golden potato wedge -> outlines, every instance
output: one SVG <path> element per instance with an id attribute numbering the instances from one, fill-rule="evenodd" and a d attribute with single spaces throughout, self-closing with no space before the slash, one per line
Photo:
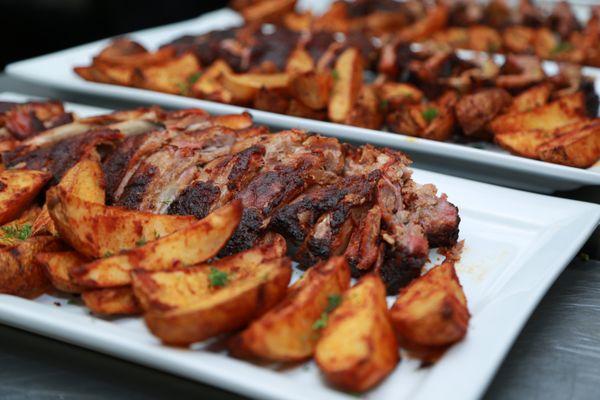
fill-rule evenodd
<path id="1" fill-rule="evenodd" d="M 12 247 L 0 250 L 0 293 L 4 293 L 29 298 L 34 298 L 44 293 L 50 284 L 45 274 L 43 267 L 38 264 L 35 259 L 36 254 L 42 252 L 57 251 L 61 249 L 60 241 L 56 238 L 51 236 L 36 236 L 24 240 Z"/>
<path id="2" fill-rule="evenodd" d="M 417 357 L 428 358 L 451 345 L 463 339 L 466 334 L 470 317 L 465 296 L 454 267 L 454 260 L 447 261 L 433 268 L 401 290 L 390 313 L 393 324 L 401 346 L 410 351 Z M 425 361 L 435 361 L 429 358 Z"/>
<path id="3" fill-rule="evenodd" d="M 289 107 L 289 95 L 287 94 L 287 90 L 260 88 L 254 98 L 253 107 L 257 109 L 276 113 L 285 114 Z"/>
<path id="4" fill-rule="evenodd" d="M 581 129 L 576 129 L 541 145 L 537 150 L 540 159 L 548 162 L 580 168 L 587 168 L 591 166 L 600 159 L 600 119 L 595 119 L 593 123 L 588 126 Z"/>
<path id="5" fill-rule="evenodd" d="M 546 104 L 549 99 L 553 89 L 553 85 L 549 83 L 542 83 L 531 88 L 514 97 L 511 106 L 508 108 L 507 113 L 517 113 L 530 111 Z"/>
<path id="6" fill-rule="evenodd" d="M 175 49 L 171 47 L 164 47 L 155 52 L 150 52 L 140 44 L 127 38 L 120 38 L 111 42 L 107 47 L 102 50 L 98 56 L 94 58 L 93 65 L 104 64 L 137 67 L 161 63 L 173 57 Z"/>
<path id="7" fill-rule="evenodd" d="M 365 391 L 377 384 L 391 372 L 399 361 L 399 350 L 395 333 L 389 318 L 386 300 L 386 289 L 378 275 L 370 274 L 361 279 L 356 285 L 345 292 L 340 305 L 331 314 L 315 349 L 315 361 L 328 380 L 336 386 L 348 391 Z"/>
<path id="8" fill-rule="evenodd" d="M 333 81 L 331 74 L 323 71 L 319 72 L 315 71 L 310 71 L 294 76 L 290 82 L 290 92 L 293 97 L 308 107 L 314 110 L 320 110 L 326 108 L 329 101 L 329 97 Z"/>
<path id="9" fill-rule="evenodd" d="M 134 249 L 81 266 L 72 270 L 71 275 L 76 283 L 89 288 L 98 288 L 124 286 L 131 283 L 130 272 L 135 269 L 151 270 L 163 270 L 192 265 L 202 262 L 216 255 L 220 249 L 224 246 L 238 225 L 241 217 L 242 207 L 240 202 L 236 201 L 218 209 L 203 219 L 187 225 L 166 236 L 149 242 Z"/>
<path id="10" fill-rule="evenodd" d="M 201 69 L 200 65 L 195 55 L 187 53 L 183 55 L 158 65 L 153 65 L 141 68 L 135 83 L 138 86 L 147 89 L 174 94 L 187 95 L 191 93 L 192 80 L 196 79 Z"/>
<path id="11" fill-rule="evenodd" d="M 247 112 L 244 112 L 240 114 L 231 114 L 216 116 L 212 117 L 211 120 L 214 125 L 221 126 L 235 130 L 239 130 L 251 128 L 253 124 L 253 120 L 251 114 Z"/>
<path id="12" fill-rule="evenodd" d="M 152 272 L 144 271 L 134 271 L 133 276 L 134 291 L 138 298 L 144 298 L 143 302 L 145 309 L 144 318 L 149 329 L 165 343 L 176 345 L 186 345 L 243 327 L 253 319 L 258 317 L 271 308 L 285 295 L 291 276 L 291 261 L 287 258 L 266 259 L 250 249 L 246 254 L 233 255 L 212 265 L 206 265 L 171 271 Z"/>
<path id="13" fill-rule="evenodd" d="M 586 111 L 585 98 L 583 93 L 579 92 L 572 95 L 564 96 L 555 101 L 529 111 L 519 113 L 507 114 L 497 117 L 490 123 L 490 127 L 494 134 L 510 131 L 545 130 L 552 130 L 570 124 L 581 121 L 585 118 Z"/>
<path id="14" fill-rule="evenodd" d="M 289 107 L 286 113 L 288 115 L 317 120 L 326 120 L 326 110 L 315 110 L 307 106 L 303 103 L 295 99 L 291 99 L 289 103 Z"/>
<path id="15" fill-rule="evenodd" d="M 292 12 L 286 14 L 283 18 L 283 24 L 289 29 L 295 31 L 306 31 L 310 29 L 313 19 L 313 14 L 309 11 L 307 11 L 302 13 Z"/>
<path id="16" fill-rule="evenodd" d="M 276 361 L 300 361 L 308 358 L 313 354 L 322 326 L 322 320 L 327 318 L 327 314 L 339 301 L 339 296 L 348 288 L 350 280 L 350 271 L 344 256 L 331 258 L 312 267 L 289 290 L 284 300 L 260 318 L 252 323 L 230 342 L 230 351 L 233 356 L 245 358 L 258 358 Z"/>
<path id="17" fill-rule="evenodd" d="M 83 255 L 93 258 L 105 257 L 138 246 L 142 243 L 161 237 L 194 224 L 198 220 L 190 216 L 181 216 L 161 215 L 124 209 L 120 207 L 112 207 L 83 200 L 69 193 L 60 187 L 53 187 L 47 193 L 47 204 L 49 213 L 62 239 Z"/>
<path id="18" fill-rule="evenodd" d="M 232 101 L 232 94 L 224 88 L 220 80 L 221 75 L 234 73 L 231 68 L 224 60 L 217 60 L 202 72 L 202 74 L 191 87 L 191 93 L 194 97 L 211 99 L 222 102 L 229 103 Z"/>
<path id="19" fill-rule="evenodd" d="M 84 158 L 67 171 L 57 186 L 62 188 L 74 196 L 86 201 L 99 204 L 105 204 L 105 190 L 104 177 L 98 154 L 94 152 L 90 157 Z"/>
<path id="20" fill-rule="evenodd" d="M 223 258 L 211 263 L 203 263 L 185 269 L 195 268 L 200 269 L 203 267 L 210 269 L 211 266 L 230 273 L 233 269 L 242 267 L 253 268 L 257 265 L 275 259 L 284 258 L 287 249 L 285 240 L 280 234 L 273 234 L 265 238 L 263 243 L 245 251 Z M 158 277 L 162 276 L 172 276 L 167 274 L 161 275 L 155 272 L 153 276 L 150 271 L 143 273 L 138 270 L 133 272 L 132 282 L 135 294 L 141 307 L 145 310 L 150 310 L 162 302 L 161 298 L 166 298 L 170 292 L 161 292 L 150 290 L 153 287 L 146 287 L 144 282 L 138 278 L 152 276 Z M 139 288 L 138 289 L 138 285 L 143 285 Z"/>
<path id="21" fill-rule="evenodd" d="M 40 212 L 32 222 L 32 237 L 41 234 L 47 234 L 55 236 L 58 236 L 58 233 L 54 224 L 49 214 L 48 209 L 45 203 Z"/>
<path id="22" fill-rule="evenodd" d="M 248 73 L 244 74 L 224 73 L 221 76 L 221 81 L 225 89 L 230 92 L 234 103 L 245 104 L 250 103 L 254 98 L 258 90 L 262 88 L 269 89 L 284 89 L 288 87 L 289 81 L 289 74 L 285 73 Z"/>
<path id="23" fill-rule="evenodd" d="M 78 253 L 74 251 L 62 251 L 60 252 L 50 252 L 40 253 L 36 255 L 37 262 L 44 267 L 47 276 L 54 287 L 61 291 L 69 293 L 81 293 L 84 289 L 72 281 L 69 274 L 71 269 L 89 262 L 89 260 Z"/>
<path id="24" fill-rule="evenodd" d="M 383 108 L 395 108 L 403 104 L 415 104 L 421 102 L 423 98 L 423 92 L 412 85 L 404 83 L 392 82 L 385 82 L 377 87 L 377 92 L 385 107 Z"/>
<path id="25" fill-rule="evenodd" d="M 363 85 L 360 89 L 358 96 L 355 103 L 346 118 L 345 123 L 354 126 L 362 127 L 370 129 L 379 129 L 383 121 L 383 111 L 375 90 L 372 85 Z"/>
<path id="26" fill-rule="evenodd" d="M 116 65 L 101 63 L 94 65 L 96 72 L 95 76 L 99 78 L 100 82 L 128 86 L 133 86 L 136 78 L 136 70 L 134 66 Z"/>
<path id="27" fill-rule="evenodd" d="M 299 74 L 306 73 L 313 70 L 315 67 L 314 61 L 311 56 L 304 48 L 298 47 L 290 54 L 287 61 L 285 71 L 291 74 Z"/>
<path id="28" fill-rule="evenodd" d="M 240 11 L 245 21 L 250 22 L 274 22 L 280 19 L 285 15 L 293 11 L 297 0 L 263 0 L 247 6 Z"/>
<path id="29" fill-rule="evenodd" d="M 51 177 L 49 173 L 31 170 L 5 170 L 0 173 L 0 225 L 4 224 L 18 217 L 33 201 L 41 190 Z"/>
<path id="30" fill-rule="evenodd" d="M 102 315 L 131 315 L 140 314 L 141 310 L 136 300 L 131 287 L 122 287 L 120 288 L 112 288 L 84 291 L 82 294 L 82 299 L 85 305 L 94 313 Z"/>
<path id="31" fill-rule="evenodd" d="M 333 87 L 328 106 L 328 115 L 330 120 L 334 122 L 344 122 L 351 110 L 356 100 L 363 82 L 363 64 L 359 50 L 355 48 L 348 48 L 336 59 L 334 70 L 332 71 L 333 77 Z"/>
<path id="32" fill-rule="evenodd" d="M 403 29 L 399 33 L 399 40 L 402 42 L 410 42 L 417 41 L 428 38 L 430 36 L 435 32 L 445 27 L 448 19 L 449 11 L 447 6 L 443 5 L 437 5 L 429 10 L 425 17 Z"/>
<path id="33" fill-rule="evenodd" d="M 494 136 L 494 141 L 502 147 L 514 154 L 525 157 L 536 159 L 538 158 L 538 148 L 544 143 L 556 137 L 555 132 L 553 131 L 532 130 L 530 131 L 506 132 L 502 132 Z"/>

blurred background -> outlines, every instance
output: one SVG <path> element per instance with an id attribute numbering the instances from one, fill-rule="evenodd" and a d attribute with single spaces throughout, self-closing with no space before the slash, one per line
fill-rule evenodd
<path id="1" fill-rule="evenodd" d="M 193 18 L 205 12 L 226 6 L 227 1 L 223 0 L 54 0 L 0 0 L 0 71 L 8 63 L 86 43 L 91 41 L 151 27 Z"/>

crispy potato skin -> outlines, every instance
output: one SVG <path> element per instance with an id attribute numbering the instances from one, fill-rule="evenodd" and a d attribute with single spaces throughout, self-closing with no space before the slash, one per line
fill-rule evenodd
<path id="1" fill-rule="evenodd" d="M 511 105 L 507 111 L 507 113 L 513 113 L 526 112 L 545 105 L 549 99 L 553 89 L 552 84 L 548 83 L 544 83 L 535 86 L 514 97 Z"/>
<path id="2" fill-rule="evenodd" d="M 453 261 L 447 261 L 434 268 L 401 290 L 396 301 L 391 310 L 391 317 L 401 346 L 409 350 L 414 350 L 424 355 L 426 349 L 437 350 L 432 353 L 438 353 L 441 348 L 447 347 L 463 339 L 466 334 L 470 317 L 465 296 L 455 271 Z"/>
<path id="3" fill-rule="evenodd" d="M 376 385 L 392 371 L 399 361 L 398 343 L 388 313 L 385 287 L 377 275 L 369 274 L 361 279 L 359 283 L 344 293 L 341 305 L 333 311 L 329 317 L 327 326 L 324 330 L 315 350 L 315 360 L 327 379 L 336 386 L 348 391 L 364 391 Z"/>
<path id="4" fill-rule="evenodd" d="M 171 234 L 120 254 L 95 261 L 71 270 L 71 276 L 76 283 L 89 288 L 100 288 L 124 286 L 131 283 L 130 272 L 135 269 L 156 270 L 170 269 L 200 263 L 216 255 L 226 243 L 239 223 L 242 211 L 242 204 L 237 200 L 213 212 L 203 219 L 183 227 Z M 142 213 L 134 212 L 134 216 Z M 156 217 L 160 215 L 149 214 Z"/>
<path id="5" fill-rule="evenodd" d="M 313 325 L 327 307 L 329 295 L 338 295 L 348 288 L 350 280 L 350 273 L 345 257 L 335 257 L 311 267 L 300 280 L 293 285 L 283 301 L 270 311 L 254 322 L 231 341 L 229 345 L 230 352 L 234 357 L 249 358 L 259 358 L 268 360 L 288 362 L 305 360 L 313 354 L 320 333 L 313 329 Z"/>
<path id="6" fill-rule="evenodd" d="M 327 106 L 333 81 L 331 74 L 323 71 L 308 71 L 308 72 L 295 75 L 290 82 L 290 92 L 295 98 L 306 106 L 313 110 L 318 110 L 325 109 Z"/>
<path id="7" fill-rule="evenodd" d="M 265 1 L 260 1 L 245 7 L 241 9 L 241 13 L 245 21 L 250 22 L 273 22 L 281 19 L 284 15 L 293 11 L 297 0 L 263 0 Z"/>
<path id="8" fill-rule="evenodd" d="M 482 90 L 476 93 L 464 96 L 456 103 L 456 113 L 457 119 L 465 135 L 470 136 L 486 136 L 488 123 L 506 107 L 511 103 L 511 95 L 503 89 L 495 88 L 491 88 Z"/>
<path id="9" fill-rule="evenodd" d="M 140 240 L 147 241 L 166 235 L 189 226 L 197 221 L 194 217 L 162 215 L 129 210 L 86 201 L 68 192 L 60 187 L 54 187 L 47 192 L 47 204 L 49 213 L 62 239 L 83 255 L 93 258 L 98 258 L 136 247 Z"/>
<path id="10" fill-rule="evenodd" d="M 515 154 L 525 157 L 536 159 L 538 158 L 538 148 L 544 143 L 556 137 L 554 131 L 547 131 L 533 130 L 531 131 L 506 132 L 495 135 L 494 138 L 495 142 L 505 149 Z"/>
<path id="11" fill-rule="evenodd" d="M 62 188 L 74 196 L 86 201 L 99 204 L 105 204 L 105 188 L 104 177 L 98 155 L 95 151 L 91 156 L 81 160 L 65 173 L 58 186 Z"/>
<path id="12" fill-rule="evenodd" d="M 44 293 L 49 288 L 49 281 L 45 274 L 43 267 L 36 262 L 35 258 L 36 254 L 46 251 L 57 251 L 61 249 L 61 244 L 57 238 L 50 236 L 40 236 L 36 237 L 32 237 L 12 247 L 6 249 L 0 250 L 0 292 L 27 298 L 34 298 Z"/>
<path id="13" fill-rule="evenodd" d="M 328 115 L 331 121 L 338 122 L 344 122 L 348 116 L 359 94 L 363 78 L 363 62 L 361 58 L 360 53 L 356 48 L 347 48 L 337 59 L 335 65 L 335 76 L 331 95 L 329 100 L 328 111 Z"/>
<path id="14" fill-rule="evenodd" d="M 291 261 L 287 258 L 278 258 L 267 260 L 256 254 L 253 261 L 247 257 L 234 255 L 211 266 L 233 277 L 224 287 L 212 287 L 209 278 L 212 269 L 207 265 L 174 271 L 156 272 L 135 272 L 133 286 L 137 297 L 142 300 L 145 310 L 144 318 L 150 331 L 165 343 L 173 345 L 186 345 L 243 327 L 253 319 L 258 317 L 271 308 L 285 295 L 291 276 Z"/>
<path id="15" fill-rule="evenodd" d="M 37 254 L 36 259 L 38 263 L 44 267 L 47 276 L 54 287 L 61 291 L 69 293 L 80 293 L 85 289 L 80 286 L 72 282 L 69 273 L 71 269 L 88 262 L 88 259 L 73 251 L 65 251 L 63 252 L 47 252 Z"/>
<path id="16" fill-rule="evenodd" d="M 596 122 L 581 130 L 576 130 L 556 138 L 542 145 L 538 149 L 538 153 L 541 160 L 564 165 L 581 168 L 586 168 L 592 166 L 600 157 L 600 122 Z"/>
<path id="17" fill-rule="evenodd" d="M 86 291 L 82 293 L 82 299 L 85 305 L 94 313 L 102 315 L 131 315 L 140 314 L 141 310 L 133 294 L 131 287 L 123 287 L 121 288 L 112 288 Z"/>
<path id="18" fill-rule="evenodd" d="M 41 171 L 27 170 L 5 170 L 0 173 L 0 225 L 4 224 L 14 219 L 26 209 L 35 198 L 46 183 L 50 178 L 50 174 Z"/>
<path id="19" fill-rule="evenodd" d="M 157 65 L 153 65 L 141 68 L 135 71 L 131 84 L 138 87 L 167 93 L 187 95 L 190 89 L 187 83 L 188 78 L 200 70 L 200 65 L 196 57 L 192 53 L 187 53 L 181 56 Z"/>

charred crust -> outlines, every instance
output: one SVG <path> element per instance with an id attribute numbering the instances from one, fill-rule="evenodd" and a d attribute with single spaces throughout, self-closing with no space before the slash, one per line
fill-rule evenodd
<path id="1" fill-rule="evenodd" d="M 172 203 L 168 207 L 167 213 L 173 215 L 192 215 L 199 219 L 206 217 L 210 211 L 213 204 L 219 197 L 221 190 L 210 182 L 196 182 L 185 188 Z"/>
<path id="2" fill-rule="evenodd" d="M 421 270 L 426 261 L 426 256 L 411 255 L 407 255 L 392 248 L 392 246 L 386 245 L 384 261 L 376 270 L 386 287 L 386 291 L 388 295 L 396 295 L 400 289 L 408 284 L 413 280 L 420 276 Z"/>

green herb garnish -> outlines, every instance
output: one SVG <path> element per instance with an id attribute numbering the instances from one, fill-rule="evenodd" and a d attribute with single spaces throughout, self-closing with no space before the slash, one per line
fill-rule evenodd
<path id="1" fill-rule="evenodd" d="M 332 79 L 333 77 L 334 81 L 337 81 L 339 79 L 339 75 L 338 71 L 334 69 L 334 70 L 331 71 Z"/>
<path id="2" fill-rule="evenodd" d="M 159 239 L 161 236 L 155 229 L 154 234 L 155 239 Z"/>
<path id="3" fill-rule="evenodd" d="M 187 82 L 189 87 L 193 86 L 196 82 L 202 75 L 202 73 L 201 71 L 197 71 L 188 77 Z"/>
<path id="4" fill-rule="evenodd" d="M 319 318 L 313 323 L 312 328 L 314 330 L 318 330 L 322 329 L 326 327 L 328 322 L 328 315 L 333 311 L 341 304 L 342 300 L 341 295 L 337 294 L 332 294 L 334 295 L 329 295 L 327 299 L 328 303 L 325 309 Z"/>
<path id="5" fill-rule="evenodd" d="M 1 228 L 4 233 L 5 238 L 10 239 L 15 239 L 23 241 L 30 237 L 32 233 L 32 228 L 31 224 L 25 224 L 21 226 L 6 226 Z"/>
<path id="6" fill-rule="evenodd" d="M 573 45 L 571 43 L 567 42 L 560 42 L 551 50 L 551 54 L 554 55 L 561 53 L 570 51 L 573 49 Z"/>
<path id="7" fill-rule="evenodd" d="M 223 271 L 221 271 L 213 267 L 211 267 L 210 272 L 208 278 L 209 278 L 210 286 L 213 287 L 222 287 L 226 286 L 229 280 L 229 277 L 227 273 Z"/>
<path id="8" fill-rule="evenodd" d="M 140 238 L 137 242 L 136 240 L 136 247 L 139 247 L 145 245 L 147 243 L 147 239 L 146 241 L 145 237 Z"/>
<path id="9" fill-rule="evenodd" d="M 104 259 L 105 258 L 113 256 L 113 253 L 109 251 L 106 251 L 103 255 Z"/>
<path id="10" fill-rule="evenodd" d="M 425 119 L 427 123 L 431 123 L 438 115 L 438 112 L 437 108 L 433 107 L 427 107 L 422 113 L 423 118 Z"/>
<path id="11" fill-rule="evenodd" d="M 314 330 L 318 330 L 323 329 L 327 326 L 328 320 L 328 314 L 324 311 L 319 318 L 313 323 L 312 328 Z"/>

